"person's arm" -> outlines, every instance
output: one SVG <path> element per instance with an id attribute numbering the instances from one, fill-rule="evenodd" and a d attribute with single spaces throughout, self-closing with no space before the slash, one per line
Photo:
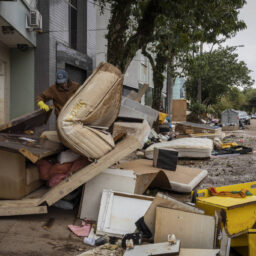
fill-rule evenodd
<path id="1" fill-rule="evenodd" d="M 45 110 L 46 112 L 50 110 L 49 106 L 46 104 L 45 103 L 45 102 L 49 102 L 48 101 L 53 99 L 53 94 L 52 89 L 50 86 L 49 88 L 39 95 L 36 99 L 37 104 L 39 108 Z"/>

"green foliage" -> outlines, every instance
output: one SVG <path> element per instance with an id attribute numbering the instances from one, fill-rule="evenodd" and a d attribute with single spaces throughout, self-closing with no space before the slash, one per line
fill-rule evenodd
<path id="1" fill-rule="evenodd" d="M 193 103 L 192 103 L 189 108 L 189 110 L 195 114 L 200 115 L 202 115 L 206 113 L 207 111 L 207 106 L 203 104 L 201 104 L 197 102 Z"/>
<path id="2" fill-rule="evenodd" d="M 216 115 L 217 115 L 220 117 L 222 111 L 223 111 L 226 109 L 246 110 L 247 110 L 246 107 L 247 98 L 245 94 L 238 88 L 236 87 L 231 87 L 226 94 L 221 97 L 221 98 L 216 104 L 212 105 L 212 107 L 214 110 Z"/>
<path id="3" fill-rule="evenodd" d="M 120 68 L 124 73 L 138 50 L 144 48 L 150 43 L 154 44 L 157 40 L 161 39 L 161 45 L 163 37 L 155 37 L 156 33 L 160 32 L 164 35 L 168 32 L 173 37 L 164 37 L 171 41 L 169 44 L 177 45 L 177 42 L 190 44 L 190 35 L 193 35 L 193 41 L 215 42 L 217 37 L 231 37 L 238 31 L 245 28 L 245 23 L 238 18 L 239 11 L 247 1 L 243 0 L 197 0 L 193 1 L 189 0 L 139 0 L 94 0 L 100 7 L 103 14 L 106 8 L 110 9 L 111 16 L 108 26 L 108 32 L 106 36 L 108 43 L 107 61 Z M 166 19 L 168 19 L 172 27 L 166 30 Z"/>
<path id="4" fill-rule="evenodd" d="M 234 89 L 232 90 L 233 87 L 240 87 L 247 88 L 251 86 L 254 82 L 250 75 L 251 72 L 243 61 L 238 61 L 238 55 L 234 52 L 236 47 L 231 47 L 221 48 L 221 47 L 216 50 L 204 53 L 195 57 L 191 55 L 187 57 L 187 61 L 185 68 L 188 78 L 186 82 L 186 88 L 188 97 L 193 100 L 196 100 L 198 79 L 201 78 L 202 84 L 202 102 L 207 105 L 217 104 L 222 98 L 224 96 L 229 94 L 229 98 L 237 99 L 239 99 L 237 103 L 241 101 L 241 95 L 239 94 L 239 90 Z"/>

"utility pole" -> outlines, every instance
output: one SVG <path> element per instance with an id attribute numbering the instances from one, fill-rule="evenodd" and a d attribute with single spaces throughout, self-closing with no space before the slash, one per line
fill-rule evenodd
<path id="1" fill-rule="evenodd" d="M 172 120 L 172 107 L 173 89 L 174 83 L 173 70 L 173 66 L 174 56 L 172 56 L 170 61 L 167 66 L 167 113 L 171 120 Z"/>
<path id="2" fill-rule="evenodd" d="M 202 81 L 201 76 L 198 80 L 197 95 L 197 99 L 198 103 L 200 103 L 201 105 L 202 101 Z M 202 55 L 203 51 L 203 42 L 200 42 L 200 56 Z"/>

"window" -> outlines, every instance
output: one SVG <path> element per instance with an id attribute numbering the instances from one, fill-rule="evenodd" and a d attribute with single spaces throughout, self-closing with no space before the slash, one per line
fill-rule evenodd
<path id="1" fill-rule="evenodd" d="M 22 1 L 26 3 L 24 4 L 26 4 L 32 9 L 36 9 L 37 5 L 37 1 L 35 0 L 24 0 Z"/>
<path id="2" fill-rule="evenodd" d="M 70 32 L 69 36 L 70 46 L 71 48 L 76 49 L 77 47 L 77 0 L 70 0 L 70 18 L 69 16 Z"/>

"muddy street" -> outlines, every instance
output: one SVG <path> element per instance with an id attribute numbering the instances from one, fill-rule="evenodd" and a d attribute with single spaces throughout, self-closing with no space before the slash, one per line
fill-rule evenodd
<path id="1" fill-rule="evenodd" d="M 247 126 L 244 130 L 240 130 L 232 132 L 226 132 L 226 136 L 231 137 L 227 140 L 231 142 L 236 142 L 239 144 L 253 148 L 254 153 L 250 154 L 240 155 L 218 156 L 205 161 L 201 160 L 194 161 L 186 160 L 180 161 L 180 164 L 186 164 L 195 167 L 197 167 L 208 170 L 208 175 L 200 184 L 197 188 L 206 188 L 212 186 L 218 186 L 234 184 L 246 182 L 255 181 L 256 179 L 256 156 L 255 152 L 256 146 L 256 120 L 253 119 L 250 126 Z"/>

